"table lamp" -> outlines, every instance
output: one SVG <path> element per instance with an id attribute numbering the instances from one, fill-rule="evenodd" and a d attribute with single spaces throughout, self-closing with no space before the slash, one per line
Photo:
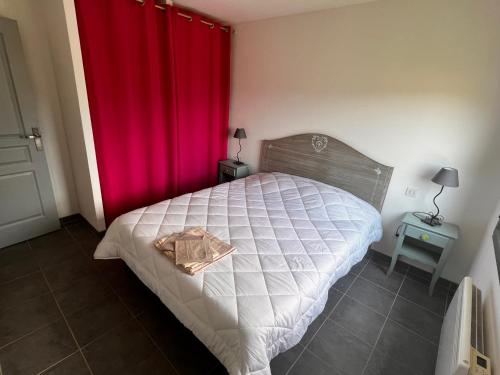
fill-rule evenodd
<path id="1" fill-rule="evenodd" d="M 439 170 L 434 176 L 431 180 L 435 183 L 442 186 L 439 192 L 433 199 L 433 202 L 437 210 L 436 214 L 430 214 L 424 218 L 421 219 L 423 222 L 431 226 L 436 226 L 441 225 L 442 220 L 439 216 L 440 210 L 436 203 L 436 199 L 443 191 L 445 186 L 450 187 L 458 187 L 459 185 L 458 170 L 454 168 L 448 167 L 444 167 Z"/>
<path id="2" fill-rule="evenodd" d="M 235 132 L 233 137 L 238 139 L 239 145 L 239 150 L 237 154 L 237 160 L 235 163 L 235 164 L 240 165 L 245 164 L 239 160 L 239 154 L 240 153 L 242 149 L 241 144 L 241 139 L 245 139 L 247 138 L 246 133 L 244 128 L 237 128 Z"/>

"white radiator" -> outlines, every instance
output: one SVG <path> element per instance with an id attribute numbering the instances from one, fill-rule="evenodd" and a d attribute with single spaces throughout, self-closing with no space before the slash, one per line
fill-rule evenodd
<path id="1" fill-rule="evenodd" d="M 442 327 L 435 375 L 463 375 L 490 374 L 489 370 L 490 366 L 489 359 L 483 355 L 484 351 L 483 344 L 483 331 L 481 297 L 481 291 L 474 286 L 470 277 L 465 277 L 461 283 L 456 292 L 446 313 Z"/>

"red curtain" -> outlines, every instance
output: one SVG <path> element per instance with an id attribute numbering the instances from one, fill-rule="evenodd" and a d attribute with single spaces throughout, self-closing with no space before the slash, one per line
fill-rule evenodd
<path id="1" fill-rule="evenodd" d="M 226 158 L 228 129 L 230 60 L 230 32 L 224 31 L 217 23 L 212 27 L 201 22 L 201 16 L 189 13 L 191 20 L 177 13 L 189 14 L 174 7 L 162 11 L 154 6 L 154 0 L 146 1 L 144 7 L 134 0 L 113 0 L 99 1 L 75 0 L 88 95 L 105 216 L 108 224 L 117 216 L 132 209 L 150 204 L 176 195 L 214 185 L 217 179 L 217 161 Z"/>

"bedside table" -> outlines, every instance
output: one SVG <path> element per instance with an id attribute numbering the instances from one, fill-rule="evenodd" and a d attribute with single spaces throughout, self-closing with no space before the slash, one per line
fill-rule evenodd
<path id="1" fill-rule="evenodd" d="M 223 183 L 231 181 L 237 179 L 247 177 L 249 174 L 249 170 L 248 165 L 244 164 L 236 164 L 234 160 L 229 159 L 227 160 L 219 161 L 218 168 L 219 183 Z"/>
<path id="2" fill-rule="evenodd" d="M 402 256 L 433 268 L 433 273 L 429 289 L 429 295 L 432 295 L 436 283 L 440 276 L 449 255 L 453 247 L 454 243 L 459 238 L 459 227 L 453 224 L 448 223 L 444 223 L 440 226 L 430 226 L 426 224 L 409 212 L 404 217 L 402 221 L 402 227 L 392 258 L 391 264 L 387 273 L 388 277 L 391 274 L 399 257 Z"/>

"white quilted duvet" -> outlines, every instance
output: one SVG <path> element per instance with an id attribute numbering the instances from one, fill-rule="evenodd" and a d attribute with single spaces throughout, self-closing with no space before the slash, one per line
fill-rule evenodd
<path id="1" fill-rule="evenodd" d="M 329 288 L 356 263 L 361 260 L 371 242 L 380 240 L 382 231 L 380 214 L 371 205 L 347 192 L 310 179 L 279 173 L 264 173 L 188 194 L 122 215 L 113 222 L 95 253 L 95 258 L 122 258 L 144 283 L 153 291 L 184 325 L 190 329 L 225 366 L 232 375 L 242 374 L 262 375 L 271 373 L 269 363 L 272 358 L 298 343 L 309 325 L 324 310 Z M 238 250 L 195 276 L 186 275 L 153 247 L 153 241 L 162 236 L 200 225 Z"/>

